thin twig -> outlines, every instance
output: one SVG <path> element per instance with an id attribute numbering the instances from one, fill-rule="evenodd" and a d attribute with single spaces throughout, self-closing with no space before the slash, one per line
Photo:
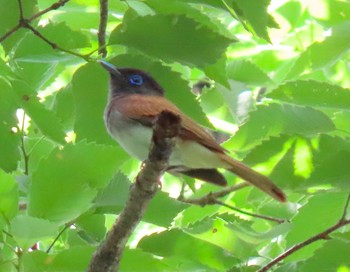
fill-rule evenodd
<path id="1" fill-rule="evenodd" d="M 280 224 L 288 221 L 289 220 L 278 218 L 276 218 L 264 215 L 252 213 L 239 209 L 231 205 L 230 205 L 218 200 L 214 200 L 214 203 L 228 208 L 242 214 L 250 216 L 257 218 L 259 218 L 270 221 L 276 222 Z"/>
<path id="2" fill-rule="evenodd" d="M 21 0 L 18 0 L 19 12 L 19 18 L 20 16 L 19 21 L 20 21 L 24 19 L 23 13 L 23 9 L 22 2 Z"/>
<path id="3" fill-rule="evenodd" d="M 59 0 L 58 2 L 54 3 L 50 6 L 43 10 L 35 14 L 27 20 L 30 22 L 43 15 L 53 10 L 55 10 L 65 5 L 69 0 Z"/>
<path id="4" fill-rule="evenodd" d="M 179 194 L 178 200 L 182 202 L 201 206 L 217 204 L 226 207 L 239 213 L 254 217 L 263 219 L 279 223 L 283 223 L 287 221 L 288 220 L 257 214 L 248 212 L 237 208 L 231 205 L 225 203 L 217 199 L 218 198 L 225 196 L 228 194 L 246 187 L 250 185 L 250 184 L 246 182 L 241 182 L 243 183 L 236 184 L 228 187 L 216 192 L 211 192 L 208 194 L 202 197 L 194 199 L 188 199 L 183 196 L 183 191 L 181 191 L 180 196 Z"/>
<path id="5" fill-rule="evenodd" d="M 25 123 L 25 119 L 26 115 L 23 111 L 22 123 L 21 130 L 22 133 L 21 138 L 21 144 L 20 148 L 22 152 L 24 161 L 24 174 L 27 175 L 29 174 L 29 156 L 27 152 L 26 152 L 24 139 L 25 135 L 24 129 Z"/>
<path id="6" fill-rule="evenodd" d="M 152 199 L 158 190 L 159 179 L 168 166 L 168 160 L 180 129 L 180 117 L 170 112 L 165 111 L 160 114 L 153 131 L 153 136 L 149 155 L 136 179 L 136 182 L 132 185 L 126 205 L 108 234 L 106 239 L 96 251 L 94 254 L 87 270 L 89 272 L 114 272 L 119 270 L 119 264 L 125 246 L 133 231 L 141 220 L 151 199 Z"/>
<path id="7" fill-rule="evenodd" d="M 49 253 L 52 248 L 54 245 L 62 235 L 72 224 L 66 224 L 65 226 L 58 234 L 48 248 L 47 247 L 46 253 Z"/>
<path id="8" fill-rule="evenodd" d="M 293 246 L 278 256 L 266 265 L 257 271 L 258 272 L 265 272 L 269 270 L 270 268 L 278 263 L 295 252 L 316 241 L 325 239 L 329 239 L 329 234 L 338 229 L 346 225 L 350 224 L 350 219 L 346 220 L 346 213 L 349 205 L 350 199 L 350 192 L 349 194 L 343 210 L 343 214 L 339 221 L 334 225 L 322 232 L 304 241 Z"/>
<path id="9" fill-rule="evenodd" d="M 89 57 L 85 55 L 80 54 L 70 50 L 65 49 L 59 46 L 55 43 L 52 42 L 45 37 L 38 31 L 29 24 L 27 24 L 23 27 L 30 29 L 33 33 L 35 35 L 51 46 L 52 48 L 56 50 L 56 49 L 69 54 L 82 58 L 87 61 L 89 61 Z"/>
<path id="10" fill-rule="evenodd" d="M 4 41 L 5 40 L 19 29 L 23 27 L 27 23 L 29 23 L 39 17 L 46 13 L 51 11 L 52 10 L 57 9 L 62 6 L 70 0 L 61 0 L 53 4 L 49 7 L 35 14 L 31 17 L 30 18 L 25 20 L 23 16 L 23 12 L 22 3 L 18 0 L 19 4 L 19 10 L 20 16 L 18 24 L 11 29 L 2 36 L 0 38 L 0 43 Z"/>
<path id="11" fill-rule="evenodd" d="M 106 44 L 106 30 L 108 18 L 108 0 L 100 0 L 100 20 L 98 32 L 98 39 L 99 47 L 98 51 L 99 53 L 102 57 L 106 57 L 107 53 Z"/>

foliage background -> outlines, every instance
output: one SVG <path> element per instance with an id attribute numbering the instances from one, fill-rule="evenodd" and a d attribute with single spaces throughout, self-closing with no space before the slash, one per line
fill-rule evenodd
<path id="1" fill-rule="evenodd" d="M 117 65 L 141 68 L 151 73 L 167 91 L 166 95 L 186 113 L 206 127 L 218 129 L 220 139 L 233 134 L 224 144 L 232 155 L 271 177 L 288 195 L 288 204 L 280 204 L 257 190 L 249 187 L 227 195 L 223 200 L 227 204 L 251 213 L 284 219 L 282 223 L 242 214 L 232 209 L 218 205 L 201 207 L 179 202 L 176 198 L 181 190 L 181 180 L 167 175 L 163 183 L 163 189 L 152 202 L 143 221 L 130 241 L 121 263 L 121 271 L 193 271 L 255 271 L 292 246 L 302 242 L 303 247 L 278 263 L 274 271 L 350 271 L 350 229 L 348 223 L 307 246 L 304 241 L 346 219 L 348 195 L 350 187 L 350 92 L 349 88 L 350 2 L 341 0 L 255 1 L 162 0 L 122 1 L 113 0 L 109 3 L 107 31 L 108 59 Z M 93 253 L 122 208 L 127 196 L 130 184 L 138 170 L 138 162 L 129 157 L 106 133 L 102 118 L 107 96 L 108 75 L 95 61 L 98 57 L 99 0 L 60 0 L 57 9 L 49 8 L 56 1 L 34 0 L 20 1 L 0 0 L 0 215 L 0 271 L 84 271 Z M 184 196 L 194 198 L 219 189 L 213 185 L 188 180 Z M 205 77 L 213 86 L 197 95 L 191 93 L 192 86 Z M 231 185 L 237 181 L 235 177 L 226 173 Z M 28 21 L 20 20 L 21 13 Z"/>

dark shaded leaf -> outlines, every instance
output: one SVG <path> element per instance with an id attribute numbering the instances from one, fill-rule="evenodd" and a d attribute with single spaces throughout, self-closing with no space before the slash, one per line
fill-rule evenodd
<path id="1" fill-rule="evenodd" d="M 223 54 L 228 46 L 232 41 L 225 37 L 200 24 L 193 20 L 182 15 L 173 16 L 165 15 L 156 15 L 152 16 L 148 16 L 132 18 L 132 20 L 124 20 L 122 25 L 118 27 L 111 33 L 110 44 L 120 44 L 137 49 L 149 55 L 168 61 L 176 61 L 193 66 L 203 66 L 216 62 Z"/>

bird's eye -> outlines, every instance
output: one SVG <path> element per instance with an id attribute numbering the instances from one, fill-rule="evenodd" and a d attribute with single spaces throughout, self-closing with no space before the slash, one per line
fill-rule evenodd
<path id="1" fill-rule="evenodd" d="M 144 81 L 142 76 L 137 74 L 133 74 L 135 75 L 131 75 L 129 78 L 129 82 L 133 85 L 139 86 L 143 84 Z"/>

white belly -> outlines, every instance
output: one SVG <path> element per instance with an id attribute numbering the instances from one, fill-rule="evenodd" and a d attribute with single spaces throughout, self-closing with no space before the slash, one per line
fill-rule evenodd
<path id="1" fill-rule="evenodd" d="M 108 127 L 110 133 L 117 142 L 131 155 L 142 161 L 148 157 L 150 143 L 152 136 L 152 129 L 137 122 L 126 120 L 120 117 L 120 113 L 114 112 L 110 115 Z M 169 166 L 185 166 L 189 168 L 212 168 L 225 167 L 225 165 L 219 157 L 215 153 L 203 146 L 193 141 L 185 141 L 178 139 L 169 160 Z"/>

